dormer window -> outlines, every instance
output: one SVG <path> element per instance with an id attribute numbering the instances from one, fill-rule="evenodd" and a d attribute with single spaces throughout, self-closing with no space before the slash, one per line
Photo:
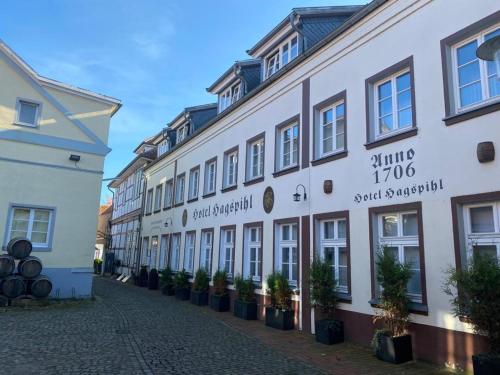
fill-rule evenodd
<path id="1" fill-rule="evenodd" d="M 179 127 L 177 130 L 177 143 L 181 142 L 187 137 L 188 133 L 188 129 L 187 125 L 186 125 Z"/>
<path id="2" fill-rule="evenodd" d="M 157 151 L 157 155 L 158 157 L 169 151 L 170 147 L 170 143 L 169 139 L 164 139 L 158 146 Z"/>
<path id="3" fill-rule="evenodd" d="M 266 59 L 266 78 L 270 77 L 280 69 L 298 56 L 298 40 L 297 36 L 292 36 L 294 37 L 290 38 L 285 42 L 275 51 Z"/>
<path id="4" fill-rule="evenodd" d="M 238 82 L 230 87 L 219 96 L 220 100 L 219 101 L 219 112 L 221 112 L 241 98 L 241 91 L 240 86 L 241 86 L 240 82 Z"/>

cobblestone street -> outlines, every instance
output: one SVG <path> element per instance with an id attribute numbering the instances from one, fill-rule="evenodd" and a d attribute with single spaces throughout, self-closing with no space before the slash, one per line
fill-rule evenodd
<path id="1" fill-rule="evenodd" d="M 339 355 L 324 354 L 336 350 L 314 344 L 311 337 L 297 332 L 280 332 L 264 327 L 263 322 L 242 322 L 234 320 L 230 314 L 217 314 L 204 307 L 202 308 L 161 295 L 158 291 L 151 291 L 133 286 L 123 285 L 108 279 L 94 278 L 94 287 L 97 298 L 95 302 L 86 302 L 75 306 L 38 308 L 31 310 L 14 309 L 0 314 L 0 320 L 4 341 L 0 352 L 0 374 L 320 374 L 324 373 L 351 374 L 425 374 L 438 373 L 433 367 L 413 363 L 401 366 L 393 366 L 376 361 L 368 351 L 349 344 L 337 346 Z M 266 339 L 258 332 L 261 326 L 266 330 L 276 333 L 271 340 Z M 286 350 L 285 346 L 295 347 L 295 352 Z"/>

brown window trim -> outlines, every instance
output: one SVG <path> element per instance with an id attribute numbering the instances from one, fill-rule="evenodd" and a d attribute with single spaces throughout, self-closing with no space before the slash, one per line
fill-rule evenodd
<path id="1" fill-rule="evenodd" d="M 259 260 L 260 260 L 259 264 L 260 282 L 252 281 L 254 285 L 258 288 L 262 288 L 263 280 L 263 249 L 264 244 L 263 239 L 263 221 L 258 221 L 256 222 L 252 222 L 243 224 L 242 248 L 242 263 L 241 270 L 242 275 L 246 274 L 245 273 L 245 245 L 246 233 L 248 228 L 256 227 L 260 227 L 261 239 L 261 245 L 259 253 Z"/>
<path id="2" fill-rule="evenodd" d="M 245 172 L 245 176 L 244 187 L 257 182 L 253 182 L 259 180 L 260 179 L 264 180 L 265 170 L 265 152 L 266 148 L 265 135 L 265 131 L 264 131 L 251 138 L 246 141 L 246 149 Z M 251 144 L 261 139 L 264 141 L 263 160 L 263 175 L 250 179 L 249 174 L 249 169 L 251 157 Z"/>
<path id="3" fill-rule="evenodd" d="M 447 126 L 452 125 L 471 119 L 500 110 L 500 102 L 486 103 L 467 110 L 462 111 L 457 113 L 454 108 L 456 101 L 460 99 L 454 97 L 453 67 L 451 67 L 451 47 L 457 43 L 468 38 L 473 35 L 499 22 L 500 20 L 500 10 L 464 28 L 445 38 L 440 41 L 441 51 L 441 57 L 445 108 L 445 115 L 443 120 Z"/>
<path id="4" fill-rule="evenodd" d="M 409 56 L 409 57 L 385 69 L 365 80 L 365 94 L 366 128 L 366 149 L 370 149 L 404 139 L 413 136 L 417 134 L 417 129 L 415 87 L 413 56 Z M 374 125 L 374 84 L 395 73 L 406 68 L 409 68 L 410 78 L 410 85 L 412 109 L 412 127 L 405 131 L 402 131 L 393 135 L 387 135 L 387 137 L 376 139 L 375 140 L 374 133 L 372 137 L 372 125 Z"/>
<path id="5" fill-rule="evenodd" d="M 298 114 L 280 123 L 275 126 L 275 140 L 274 163 L 274 170 L 273 177 L 277 177 L 300 169 L 301 143 L 301 129 L 300 114 Z M 280 133 L 281 129 L 296 122 L 299 128 L 298 131 L 298 139 L 297 152 L 298 150 L 297 164 L 283 169 L 278 169 L 280 155 L 279 154 L 280 147 L 278 147 L 280 139 Z"/>
<path id="6" fill-rule="evenodd" d="M 218 163 L 217 156 L 215 156 L 205 161 L 204 168 L 203 192 L 202 198 L 207 198 L 215 195 L 216 194 L 217 186 L 217 171 Z M 214 191 L 208 192 L 206 190 L 206 185 L 207 187 L 206 180 L 208 175 L 208 171 L 207 168 L 210 163 L 215 162 L 215 169 L 214 174 L 215 172 L 214 179 Z"/>
<path id="7" fill-rule="evenodd" d="M 347 293 L 339 293 L 338 298 L 341 302 L 348 303 L 352 303 L 351 275 L 351 270 L 350 229 L 349 210 L 343 210 L 345 211 L 328 212 L 316 214 L 313 215 L 313 249 L 319 249 L 318 237 L 317 234 L 319 229 L 318 222 L 323 220 L 346 219 L 346 239 L 347 261 L 347 289 L 348 287 Z M 317 254 L 315 252 L 312 257 L 316 258 Z"/>
<path id="8" fill-rule="evenodd" d="M 237 187 L 238 183 L 238 179 L 239 175 L 238 171 L 240 166 L 239 153 L 239 145 L 237 145 L 225 151 L 223 155 L 223 170 L 222 187 L 221 192 L 225 193 L 224 192 L 232 190 Z M 226 175 L 228 164 L 227 166 L 228 162 L 227 156 L 232 153 L 234 153 L 235 151 L 237 156 L 236 175 L 235 184 L 226 186 L 225 183 L 226 179 Z"/>
<path id="9" fill-rule="evenodd" d="M 199 164 L 194 167 L 193 166 L 190 170 L 188 185 L 188 198 L 187 203 L 190 203 L 195 201 L 198 200 L 199 195 L 200 191 L 199 186 L 200 188 L 200 183 L 201 171 L 200 166 Z M 191 198 L 189 198 L 190 185 L 191 179 L 191 174 L 198 169 L 198 184 L 197 195 Z"/>
<path id="10" fill-rule="evenodd" d="M 178 207 L 183 205 L 185 201 L 186 191 L 186 173 L 184 172 L 177 175 L 176 174 L 175 182 L 175 186 L 173 200 L 174 204 L 173 207 Z M 176 202 L 177 184 L 178 179 L 182 178 L 183 176 L 184 178 L 184 188 L 182 200 L 181 202 L 175 203 Z"/>
<path id="11" fill-rule="evenodd" d="M 220 227 L 219 236 L 219 250 L 218 265 L 217 269 L 220 269 L 221 257 L 221 250 L 223 238 L 222 236 L 222 232 L 226 230 L 234 230 L 234 243 L 232 255 L 232 264 L 231 277 L 228 277 L 228 284 L 233 284 L 233 282 L 235 275 L 234 271 L 235 267 L 235 261 L 236 239 L 236 225 L 225 225 L 227 226 L 222 226 Z"/>
<path id="12" fill-rule="evenodd" d="M 194 262 L 196 255 L 196 230 L 190 230 L 185 232 L 184 239 L 184 248 L 182 254 L 183 254 L 182 265 L 188 275 L 193 276 L 195 272 L 195 262 Z M 189 234 L 194 234 L 194 242 L 195 244 L 193 250 L 193 269 L 190 271 L 187 270 L 184 263 L 185 257 L 186 246 L 187 242 L 186 239 Z"/>
<path id="13" fill-rule="evenodd" d="M 171 201 L 169 205 L 165 205 L 166 200 L 165 198 L 165 194 L 167 185 L 171 183 L 172 185 L 172 195 L 174 191 L 173 187 L 174 183 L 174 181 L 172 177 L 165 182 L 165 189 L 163 193 L 164 194 L 163 199 L 163 211 L 171 209 L 173 206 L 173 205 Z M 172 196 L 172 200 L 173 202 L 173 194 Z"/>
<path id="14" fill-rule="evenodd" d="M 255 179 L 248 180 L 243 183 L 244 186 L 249 186 L 254 184 L 259 183 L 264 181 L 264 176 L 260 176 L 262 177 L 253 178 Z"/>
<path id="15" fill-rule="evenodd" d="M 203 243 L 202 242 L 203 238 L 203 234 L 208 232 L 212 233 L 212 244 L 210 252 L 210 269 L 206 270 L 209 276 L 213 275 L 212 274 L 213 262 L 213 256 L 214 238 L 215 240 L 214 233 L 214 228 L 212 227 L 210 228 L 202 228 L 200 234 L 200 252 L 198 268 L 200 269 L 201 267 L 201 260 L 202 262 L 201 256 L 202 252 L 201 251 Z"/>
<path id="16" fill-rule="evenodd" d="M 347 156 L 347 105 L 346 90 L 344 90 L 320 102 L 313 106 L 313 155 L 314 159 L 311 161 L 311 165 L 313 166 L 336 160 Z M 323 156 L 319 156 L 318 150 L 317 148 L 319 143 L 317 141 L 319 136 L 320 116 L 320 111 L 324 108 L 342 100 L 344 104 L 344 149 L 335 153 Z"/>
<path id="17" fill-rule="evenodd" d="M 301 285 L 300 273 L 301 269 L 300 253 L 301 249 L 301 226 L 300 217 L 296 216 L 298 217 L 293 217 L 278 219 L 273 220 L 273 254 L 272 263 L 273 261 L 272 268 L 275 273 L 276 271 L 276 243 L 277 239 L 276 226 L 283 224 L 297 224 L 297 285 L 296 287 L 297 291 L 300 291 Z M 297 295 L 300 293 L 292 293 Z"/>
<path id="18" fill-rule="evenodd" d="M 425 260 L 424 237 L 423 231 L 422 208 L 422 203 L 418 201 L 409 203 L 391 205 L 374 207 L 369 208 L 369 231 L 370 253 L 371 294 L 371 300 L 368 302 L 373 306 L 378 306 L 378 301 L 376 296 L 375 269 L 375 259 L 374 236 L 379 234 L 373 233 L 373 218 L 379 214 L 406 211 L 417 211 L 418 230 L 420 265 L 421 277 L 422 299 L 422 303 L 411 303 L 410 307 L 410 311 L 417 314 L 428 315 L 428 305 L 426 283 Z"/>
<path id="19" fill-rule="evenodd" d="M 462 258 L 462 253 L 461 249 L 462 245 L 462 241 L 460 229 L 463 225 L 460 221 L 459 210 L 465 205 L 471 204 L 484 203 L 496 201 L 500 201 L 500 191 L 496 191 L 492 192 L 482 193 L 469 195 L 457 196 L 451 198 L 452 220 L 454 243 L 455 261 L 456 269 L 461 269 L 465 263 Z"/>

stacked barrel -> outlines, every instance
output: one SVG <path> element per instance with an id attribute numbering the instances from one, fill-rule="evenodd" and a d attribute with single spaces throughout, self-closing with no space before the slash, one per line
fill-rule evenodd
<path id="1" fill-rule="evenodd" d="M 48 297 L 52 289 L 52 281 L 46 276 L 41 274 L 43 266 L 41 260 L 35 256 L 31 256 L 32 248 L 32 244 L 27 238 L 15 238 L 10 241 L 7 246 L 7 254 L 0 255 L 0 298 L 4 304 L 12 299 L 21 298 L 28 298 L 32 299 Z"/>

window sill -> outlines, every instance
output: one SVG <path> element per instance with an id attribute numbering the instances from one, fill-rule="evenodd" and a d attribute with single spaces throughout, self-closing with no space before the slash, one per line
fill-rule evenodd
<path id="1" fill-rule="evenodd" d="M 180 202 L 175 204 L 174 203 L 174 207 L 179 207 L 185 204 L 183 203 L 185 202 Z"/>
<path id="2" fill-rule="evenodd" d="M 224 193 L 237 189 L 237 185 L 230 185 L 232 186 L 223 187 L 225 188 L 221 189 L 221 193 Z"/>
<path id="3" fill-rule="evenodd" d="M 194 197 L 192 198 L 187 200 L 187 203 L 192 203 L 198 201 L 198 197 Z"/>
<path id="4" fill-rule="evenodd" d="M 347 293 L 337 292 L 336 295 L 339 302 L 344 303 L 352 303 L 352 297 L 351 295 Z"/>
<path id="5" fill-rule="evenodd" d="M 33 128 L 39 128 L 39 125 L 37 124 L 32 124 L 20 122 L 15 121 L 14 123 L 13 121 L 13 125 L 26 127 Z"/>
<path id="6" fill-rule="evenodd" d="M 367 150 L 395 142 L 411 137 L 416 135 L 418 131 L 418 128 L 414 127 L 409 130 L 392 135 L 388 136 L 384 138 L 369 142 L 365 143 L 365 147 Z"/>
<path id="7" fill-rule="evenodd" d="M 412 302 L 410 302 L 409 307 L 410 314 L 411 313 L 417 314 L 419 315 L 423 315 L 427 316 L 428 314 L 428 306 L 422 303 Z M 372 300 L 368 301 L 371 305 L 373 307 L 380 308 L 378 299 L 370 299 Z"/>
<path id="8" fill-rule="evenodd" d="M 155 214 L 161 212 L 161 209 L 156 209 L 158 210 L 154 210 L 153 213 Z"/>
<path id="9" fill-rule="evenodd" d="M 48 252 L 52 251 L 52 247 L 32 246 L 32 252 Z M 7 247 L 5 244 L 1 249 L 2 251 L 7 252 Z"/>
<path id="10" fill-rule="evenodd" d="M 500 101 L 495 101 L 497 102 L 485 104 L 462 112 L 450 115 L 444 118 L 443 120 L 447 126 L 449 126 L 487 114 L 500 110 Z"/>
<path id="11" fill-rule="evenodd" d="M 215 190 L 214 192 L 204 194 L 202 197 L 204 199 L 212 197 L 216 195 L 216 194 Z"/>
<path id="12" fill-rule="evenodd" d="M 311 161 L 311 165 L 314 166 L 319 165 L 336 160 L 347 157 L 348 153 L 346 149 L 345 151 L 341 151 L 333 154 L 321 157 L 317 159 Z"/>
<path id="13" fill-rule="evenodd" d="M 262 177 L 253 178 L 255 179 L 248 180 L 243 183 L 244 186 L 249 186 L 264 181 L 264 176 L 260 176 Z"/>
<path id="14" fill-rule="evenodd" d="M 273 177 L 278 177 L 291 173 L 298 171 L 300 167 L 297 165 L 295 166 L 291 167 L 277 171 L 273 173 Z"/>
<path id="15" fill-rule="evenodd" d="M 149 213 L 145 213 L 144 216 L 148 216 L 152 215 L 152 214 L 150 211 Z"/>
<path id="16" fill-rule="evenodd" d="M 164 211 L 170 210 L 172 207 L 173 206 L 167 206 L 169 207 L 164 207 L 163 210 Z"/>

